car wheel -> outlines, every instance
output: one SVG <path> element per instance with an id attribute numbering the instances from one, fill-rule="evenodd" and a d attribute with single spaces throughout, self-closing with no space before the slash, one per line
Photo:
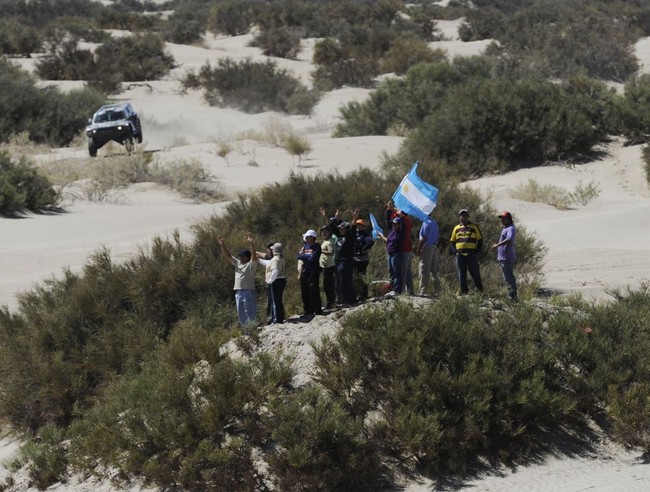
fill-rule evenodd
<path id="1" fill-rule="evenodd" d="M 94 140 L 95 139 L 89 138 L 88 141 L 88 150 L 90 157 L 96 157 L 98 148 Z"/>
<path id="2" fill-rule="evenodd" d="M 137 143 L 141 144 L 143 140 L 143 137 L 141 129 L 135 136 Z"/>

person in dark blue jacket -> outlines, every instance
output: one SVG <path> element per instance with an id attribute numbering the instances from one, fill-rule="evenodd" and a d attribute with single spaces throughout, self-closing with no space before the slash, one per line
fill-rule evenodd
<path id="1" fill-rule="evenodd" d="M 300 277 L 300 281 L 301 293 L 304 311 L 303 317 L 323 314 L 320 293 L 319 281 L 320 269 L 319 263 L 321 252 L 320 244 L 316 243 L 317 234 L 315 230 L 309 229 L 303 236 L 304 244 L 296 258 L 301 262 Z"/>
<path id="2" fill-rule="evenodd" d="M 368 286 L 365 279 L 365 276 L 369 262 L 369 252 L 374 244 L 373 238 L 366 230 L 366 225 L 364 219 L 358 219 L 355 221 L 356 237 L 354 248 L 354 279 L 357 296 L 357 301 L 365 301 L 368 296 Z"/>

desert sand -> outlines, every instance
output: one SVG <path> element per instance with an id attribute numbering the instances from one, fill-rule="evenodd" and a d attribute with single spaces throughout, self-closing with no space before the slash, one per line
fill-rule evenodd
<path id="1" fill-rule="evenodd" d="M 182 93 L 179 80 L 186 71 L 222 57 L 264 59 L 259 50 L 247 46 L 250 36 L 222 37 L 206 36 L 204 47 L 167 45 L 179 65 L 163 80 L 132 85 L 116 99 L 130 100 L 143 117 L 144 148 L 162 162 L 196 159 L 215 175 L 231 198 L 268 183 L 284 181 L 290 173 L 348 172 L 363 166 L 378 170 L 383 152 L 394 153 L 402 141 L 397 137 L 331 138 L 341 104 L 366 98 L 370 91 L 347 87 L 326 95 L 309 118 L 268 113 L 254 115 L 208 106 L 197 92 Z M 639 146 L 626 147 L 617 140 L 602 148 L 603 158 L 571 168 L 560 164 L 478 179 L 465 184 L 488 196 L 496 208 L 511 210 L 516 222 L 538 235 L 547 248 L 544 288 L 559 294 L 579 293 L 591 299 L 606 300 L 610 289 L 636 287 L 650 280 L 650 259 L 646 254 L 650 240 L 650 197 Z M 106 247 L 118 262 L 149 245 L 153 237 L 178 231 L 184 240 L 191 240 L 191 225 L 223 210 L 226 203 L 207 204 L 193 203 L 153 184 L 141 184 L 121 191 L 108 202 L 91 203 L 70 198 L 63 203 L 65 213 L 0 220 L 3 240 L 0 245 L 0 304 L 16 309 L 18 295 L 49 278 L 60 276 L 64 268 L 79 272 L 92 253 Z M 493 474 L 450 487 L 455 490 L 466 488 L 477 491 L 575 491 L 582 490 L 611 491 L 650 490 L 650 467 L 641 463 L 638 451 L 627 451 L 604 440 L 597 452 L 581 457 L 553 456 L 538 464 Z M 511 197 L 511 189 L 531 179 L 572 190 L 580 183 L 595 182 L 602 193 L 589 204 L 561 211 L 547 204 L 525 202 Z M 298 164 L 297 160 L 282 149 L 241 137 L 247 132 L 286 124 L 308 139 L 313 150 Z M 293 332 L 273 333 L 263 330 L 269 346 L 280 344 L 299 352 L 303 376 L 311 364 L 308 342 L 337 327 L 335 320 L 328 318 L 324 324 Z M 444 39 L 430 45 L 446 50 L 451 57 L 480 53 L 488 43 L 461 43 L 456 33 L 460 20 L 440 24 Z M 313 40 L 306 40 L 298 60 L 276 60 L 308 84 Z M 85 147 L 76 147 L 37 153 L 33 157 L 38 164 L 87 155 Z M 55 487 L 51 490 L 114 490 L 109 484 L 72 483 Z M 643 72 L 650 70 L 650 38 L 636 44 Z M 0 460 L 16 453 L 19 442 L 9 437 L 0 442 Z M 227 161 L 216 154 L 221 142 L 237 142 Z M 81 85 L 75 82 L 43 82 L 65 90 Z M 408 486 L 409 491 L 433 490 L 429 482 Z M 102 148 L 98 160 L 113 152 L 124 152 L 121 148 Z M 33 59 L 19 61 L 24 68 L 33 70 Z M 637 241 L 629 241 L 630 229 Z M 131 490 L 144 490 L 134 485 Z"/>

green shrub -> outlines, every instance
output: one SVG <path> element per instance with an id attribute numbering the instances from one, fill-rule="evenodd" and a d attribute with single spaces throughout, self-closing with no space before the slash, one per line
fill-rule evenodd
<path id="1" fill-rule="evenodd" d="M 342 405 L 315 388 L 309 388 L 282 399 L 276 399 L 270 407 L 273 417 L 270 422 L 274 444 L 278 447 L 269 460 L 269 470 L 272 474 L 274 483 L 279 490 L 376 490 L 386 485 L 389 473 L 386 465 L 382 463 L 379 450 L 369 437 L 363 419 L 350 414 Z"/>
<path id="2" fill-rule="evenodd" d="M 39 490 L 43 490 L 65 478 L 67 471 L 67 453 L 64 443 L 65 430 L 50 424 L 46 424 L 39 430 L 38 435 L 21 446 L 18 456 L 14 460 L 13 466 L 17 467 L 27 465 L 30 482 Z"/>
<path id="3" fill-rule="evenodd" d="M 74 38 L 62 41 L 61 45 L 52 44 L 48 56 L 40 59 L 36 64 L 36 71 L 40 78 L 47 80 L 84 80 L 89 79 L 94 72 L 98 69 L 91 51 L 78 49 L 78 39 Z"/>
<path id="4" fill-rule="evenodd" d="M 42 89 L 37 87 L 33 78 L 7 61 L 0 59 L 0 85 L 3 89 L 0 99 L 0 111 L 4 116 L 0 121 L 0 141 L 8 141 L 13 135 L 28 131 L 30 140 L 36 142 L 46 142 L 52 145 L 66 145 L 72 141 L 86 125 L 88 117 L 105 102 L 103 96 L 91 89 L 81 89 L 63 93 L 52 87 Z"/>
<path id="5" fill-rule="evenodd" d="M 632 144 L 647 142 L 650 138 L 650 117 L 647 115 L 650 110 L 650 75 L 644 74 L 629 80 L 625 86 L 624 96 L 620 104 L 621 131 L 624 137 Z"/>
<path id="6" fill-rule="evenodd" d="M 212 8 L 210 15 L 209 28 L 216 33 L 223 33 L 232 36 L 246 34 L 255 20 L 255 3 L 249 0 L 226 0 L 219 3 Z"/>
<path id="7" fill-rule="evenodd" d="M 649 185 L 650 185 L 650 149 L 648 146 L 644 146 L 642 150 L 642 155 L 645 166 L 646 179 Z"/>
<path id="8" fill-rule="evenodd" d="M 285 146 L 285 150 L 293 156 L 298 156 L 298 166 L 300 166 L 303 156 L 311 151 L 311 146 L 309 142 L 306 138 L 300 137 L 296 135 L 290 135 L 287 139 Z"/>
<path id="9" fill-rule="evenodd" d="M 388 51 L 384 55 L 381 62 L 381 71 L 384 73 L 393 72 L 399 75 L 405 74 L 409 68 L 420 63 L 431 63 L 440 62 L 446 60 L 446 55 L 444 51 L 438 50 L 435 51 L 430 49 L 426 42 L 418 38 L 404 38 L 400 37 L 395 40 Z"/>
<path id="10" fill-rule="evenodd" d="M 610 405 L 608 409 L 613 423 L 613 433 L 617 440 L 625 445 L 640 448 L 647 454 L 650 450 L 650 386 L 646 381 L 633 383 L 623 391 L 612 385 L 609 389 L 609 396 Z"/>
<path id="11" fill-rule="evenodd" d="M 209 63 L 203 66 L 197 74 L 189 73 L 182 82 L 186 88 L 203 88 L 205 98 L 211 105 L 232 106 L 247 112 L 260 112 L 272 110 L 286 112 L 290 110 L 292 98 L 298 94 L 304 95 L 307 91 L 301 83 L 284 69 L 279 69 L 275 63 L 269 60 L 265 62 L 256 62 L 249 59 L 238 61 L 228 58 L 219 59 L 217 67 L 212 68 Z M 316 102 L 316 98 L 298 106 L 309 113 Z"/>
<path id="12" fill-rule="evenodd" d="M 409 303 L 398 302 L 390 307 L 371 307 L 348 316 L 337 336 L 323 341 L 316 351 L 318 368 L 316 378 L 351 415 L 361 419 L 374 419 L 374 441 L 385 450 L 393 450 L 398 458 L 428 474 L 465 474 L 480 467 L 480 460 L 520 460 L 550 446 L 549 435 L 564 433 L 565 428 L 578 428 L 583 424 L 565 375 L 556 362 L 556 351 L 541 328 L 543 313 L 525 305 L 512 312 L 483 313 L 477 299 L 468 298 L 460 301 L 454 296 L 445 296 L 435 303 L 421 305 L 416 309 Z"/>
<path id="13" fill-rule="evenodd" d="M 117 468 L 127 475 L 138 475 L 162 487 L 178 487 L 191 490 L 250 490 L 260 487 L 264 476 L 255 469 L 252 447 L 267 443 L 268 432 L 263 422 L 269 418 L 267 408 L 272 398 L 284 393 L 291 380 L 290 360 L 279 355 L 266 354 L 255 357 L 249 362 L 237 361 L 221 354 L 221 345 L 225 340 L 224 335 L 186 322 L 172 334 L 168 344 L 152 354 L 139 376 L 120 379 L 108 388 L 104 396 L 70 431 L 74 437 L 71 452 L 78 466 L 94 467 L 98 464 Z"/>
<path id="14" fill-rule="evenodd" d="M 23 157 L 18 162 L 14 162 L 6 151 L 0 151 L 0 214 L 5 214 L 21 211 L 25 209 L 32 211 L 42 211 L 57 204 L 57 195 L 47 178 L 37 172 L 33 165 Z"/>
<path id="15" fill-rule="evenodd" d="M 573 203 L 585 206 L 591 201 L 596 198 L 600 195 L 600 188 L 595 181 L 591 181 L 585 185 L 581 182 L 577 185 L 573 192 L 572 191 L 569 195 Z"/>
<path id="16" fill-rule="evenodd" d="M 39 30 L 32 26 L 26 25 L 16 19 L 3 19 L 0 22 L 0 54 L 29 56 L 33 53 L 41 51 L 43 40 L 42 34 Z"/>
<path id="17" fill-rule="evenodd" d="M 251 44 L 262 49 L 264 55 L 291 59 L 295 59 L 300 51 L 300 46 L 301 34 L 298 30 L 283 26 L 279 26 L 262 30 L 256 36 Z"/>
<path id="18" fill-rule="evenodd" d="M 499 75 L 493 62 L 483 57 L 476 57 L 471 59 L 417 66 L 410 70 L 403 80 L 387 81 L 364 104 L 352 103 L 341 110 L 344 121 L 337 128 L 336 135 L 384 134 L 397 125 L 403 125 L 408 132 L 399 157 L 404 161 L 435 159 L 454 163 L 452 168 L 458 176 L 481 174 L 492 171 L 501 171 L 589 153 L 596 144 L 605 140 L 616 124 L 615 95 L 605 85 L 582 78 L 577 78 L 558 84 L 528 76 L 513 79 L 510 75 Z"/>
<path id="19" fill-rule="evenodd" d="M 312 74 L 315 87 L 324 91 L 329 91 L 347 85 L 370 87 L 375 76 L 379 73 L 377 63 L 374 59 L 366 54 L 361 54 L 357 57 L 353 56 L 348 48 L 344 48 L 344 43 L 334 39 L 326 39 L 316 43 L 313 60 L 317 67 Z"/>

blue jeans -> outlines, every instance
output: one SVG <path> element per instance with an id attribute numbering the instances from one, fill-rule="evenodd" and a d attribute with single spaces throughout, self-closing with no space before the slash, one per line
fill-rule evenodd
<path id="1" fill-rule="evenodd" d="M 235 290 L 235 298 L 237 311 L 240 325 L 244 327 L 256 321 L 256 295 L 254 290 L 246 289 Z"/>
<path id="2" fill-rule="evenodd" d="M 404 258 L 402 253 L 396 253 L 388 256 L 389 270 L 393 291 L 398 294 L 402 293 L 404 288 L 403 267 L 403 260 Z"/>
<path id="3" fill-rule="evenodd" d="M 509 297 L 512 300 L 517 300 L 517 288 L 516 279 L 514 275 L 514 263 L 510 261 L 503 260 L 499 260 L 503 275 L 503 277 L 506 283 Z"/>
<path id="4" fill-rule="evenodd" d="M 469 291 L 467 280 L 467 272 L 469 272 L 477 289 L 482 292 L 483 288 L 482 282 L 480 274 L 480 269 L 477 254 L 471 253 L 467 255 L 456 254 L 456 260 L 457 272 L 460 284 L 460 289 L 462 294 L 467 294 Z"/>

